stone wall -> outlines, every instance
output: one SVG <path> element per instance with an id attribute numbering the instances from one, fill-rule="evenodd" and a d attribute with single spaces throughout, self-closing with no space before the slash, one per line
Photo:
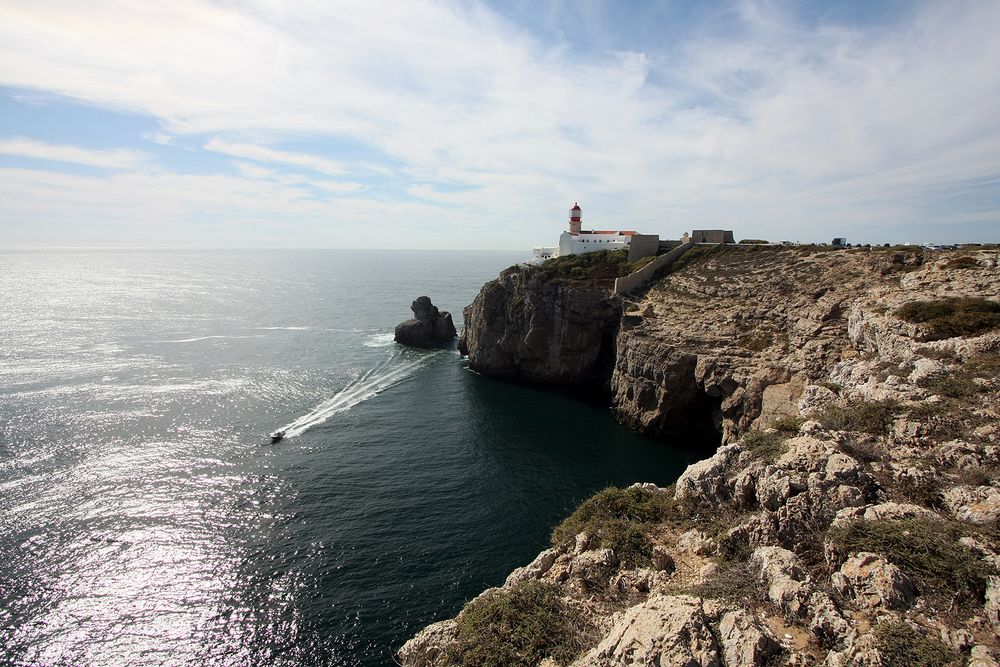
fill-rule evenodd
<path id="1" fill-rule="evenodd" d="M 645 257 L 656 255 L 659 249 L 659 235 L 654 235 L 634 234 L 631 239 L 628 250 L 627 262 L 633 262 Z"/>
<path id="2" fill-rule="evenodd" d="M 615 279 L 614 291 L 616 295 L 630 292 L 635 289 L 652 281 L 659 272 L 668 268 L 682 255 L 688 250 L 694 247 L 695 243 L 687 243 L 679 246 L 665 255 L 660 256 L 642 268 L 626 276 Z"/>

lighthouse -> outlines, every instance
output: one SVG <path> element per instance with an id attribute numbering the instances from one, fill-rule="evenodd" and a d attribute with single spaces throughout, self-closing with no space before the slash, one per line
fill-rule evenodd
<path id="1" fill-rule="evenodd" d="M 569 212 L 569 230 L 572 235 L 577 235 L 581 232 L 582 218 L 582 209 L 576 201 Z"/>
<path id="2" fill-rule="evenodd" d="M 633 236 L 638 234 L 634 231 L 612 230 L 582 230 L 582 209 L 577 201 L 569 211 L 569 229 L 561 233 L 558 247 L 535 247 L 533 251 L 535 260 L 543 260 L 551 258 L 604 250 L 628 249 Z"/>

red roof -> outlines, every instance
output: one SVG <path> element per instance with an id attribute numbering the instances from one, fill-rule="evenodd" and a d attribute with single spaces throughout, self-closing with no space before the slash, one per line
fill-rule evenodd
<path id="1" fill-rule="evenodd" d="M 573 208 L 572 206 L 571 210 L 582 210 L 578 203 L 575 202 Z"/>

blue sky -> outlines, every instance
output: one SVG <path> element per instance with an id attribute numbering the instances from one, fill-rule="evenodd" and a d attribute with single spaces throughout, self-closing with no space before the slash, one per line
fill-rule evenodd
<path id="1" fill-rule="evenodd" d="M 733 228 L 737 237 L 819 241 L 842 235 L 859 242 L 1000 241 L 1000 2 L 973 2 L 636 2 L 505 1 L 491 2 L 278 2 L 6 0 L 0 7 L 0 245 L 12 246 L 288 247 L 525 249 L 555 243 L 574 200 L 583 205 L 585 227 L 634 229 L 675 239 L 691 228 Z"/>

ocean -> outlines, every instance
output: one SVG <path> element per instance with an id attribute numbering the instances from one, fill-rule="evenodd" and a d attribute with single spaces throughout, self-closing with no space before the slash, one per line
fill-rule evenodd
<path id="1" fill-rule="evenodd" d="M 608 409 L 555 393 L 485 378 L 471 372 L 455 350 L 420 351 L 400 347 L 391 340 L 395 324 L 410 317 L 409 302 L 424 293 L 457 320 L 484 283 L 525 256 L 512 252 L 268 251 L 51 251 L 0 252 L 0 663 L 38 665 L 392 665 L 392 652 L 424 625 L 456 614 L 464 603 L 546 548 L 551 528 L 585 498 L 607 485 L 674 481 L 690 459 L 683 448 L 646 439 L 617 426 Z M 287 428 L 287 439 L 271 445 L 267 433 Z"/>

